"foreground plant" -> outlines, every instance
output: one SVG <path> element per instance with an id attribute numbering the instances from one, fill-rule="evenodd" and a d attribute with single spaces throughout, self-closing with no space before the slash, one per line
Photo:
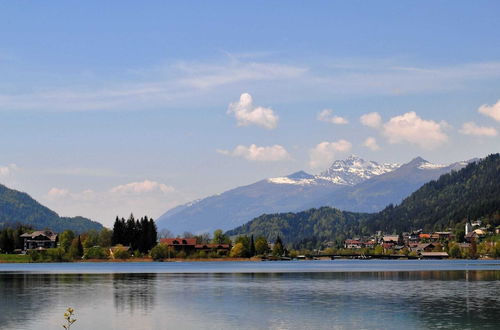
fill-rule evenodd
<path id="1" fill-rule="evenodd" d="M 74 309 L 70 308 L 68 308 L 65 313 L 64 316 L 65 320 L 67 323 L 61 326 L 65 329 L 70 329 L 70 328 L 77 320 L 73 318 L 72 317 L 74 313 Z"/>

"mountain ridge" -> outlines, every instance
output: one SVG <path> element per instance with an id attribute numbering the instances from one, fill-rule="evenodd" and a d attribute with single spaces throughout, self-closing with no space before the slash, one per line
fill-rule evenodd
<path id="1" fill-rule="evenodd" d="M 239 187 L 186 204 L 177 206 L 165 213 L 156 220 L 159 229 L 166 228 L 178 234 L 188 231 L 198 233 L 219 229 L 228 230 L 244 223 L 262 214 L 282 212 L 296 212 L 311 208 L 325 206 L 337 207 L 345 211 L 368 212 L 379 211 L 388 204 L 398 202 L 425 183 L 452 169 L 440 166 L 418 169 L 415 164 L 431 164 L 420 157 L 413 159 L 412 166 L 393 164 L 381 164 L 371 161 L 367 161 L 355 156 L 350 156 L 346 160 L 334 162 L 325 172 L 333 168 L 329 178 L 321 175 L 313 175 L 303 171 L 295 172 L 287 176 L 264 179 L 248 185 Z M 410 170 L 419 172 L 415 180 L 411 181 L 411 176 L 406 173 L 391 178 L 391 173 Z M 353 171 L 347 164 L 356 164 Z M 361 181 L 354 185 L 355 180 Z M 355 175 L 359 179 L 352 179 Z M 345 173 L 345 177 L 339 176 Z M 342 180 L 333 179 L 338 177 Z"/>
<path id="2" fill-rule="evenodd" d="M 29 194 L 12 189 L 0 184 L 0 227 L 21 225 L 29 225 L 38 230 L 49 229 L 59 232 L 69 229 L 79 233 L 94 229 L 99 230 L 105 227 L 100 223 L 80 216 L 72 217 L 62 217 L 52 210 L 41 204 L 30 196 Z"/>

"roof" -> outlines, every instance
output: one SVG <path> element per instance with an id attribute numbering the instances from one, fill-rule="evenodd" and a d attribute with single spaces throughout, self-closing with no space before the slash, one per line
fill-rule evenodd
<path id="1" fill-rule="evenodd" d="M 421 239 L 429 238 L 432 236 L 429 234 L 421 233 L 419 236 Z"/>
<path id="2" fill-rule="evenodd" d="M 346 241 L 345 239 L 345 244 L 363 244 L 362 242 L 358 240 L 348 239 Z"/>
<path id="3" fill-rule="evenodd" d="M 387 236 L 383 236 L 383 240 L 386 241 L 397 241 L 395 242 L 399 241 L 399 236 L 397 235 L 385 235 Z"/>
<path id="4" fill-rule="evenodd" d="M 45 230 L 41 231 L 35 231 L 31 233 L 25 233 L 20 236 L 20 237 L 24 238 L 28 238 L 35 239 L 36 237 L 43 236 L 52 241 L 56 241 L 57 237 L 57 234 L 49 230 Z"/>
<path id="5" fill-rule="evenodd" d="M 196 238 L 165 238 L 160 240 L 160 243 L 166 244 L 170 246 L 192 246 L 196 245 Z"/>

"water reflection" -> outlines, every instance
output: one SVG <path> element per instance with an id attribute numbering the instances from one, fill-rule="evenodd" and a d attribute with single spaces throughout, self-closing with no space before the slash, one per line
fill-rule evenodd
<path id="1" fill-rule="evenodd" d="M 126 312 L 133 313 L 137 311 L 147 314 L 150 312 L 155 304 L 156 284 L 157 274 L 112 274 L 113 291 L 113 295 L 115 310 L 119 312 Z"/>
<path id="2" fill-rule="evenodd" d="M 71 306 L 76 309 L 79 329 L 95 328 L 154 329 L 173 324 L 184 329 L 251 329 L 260 328 L 277 329 L 392 328 L 418 329 L 425 328 L 499 328 L 497 317 L 500 313 L 500 270 L 480 271 L 355 272 L 318 273 L 150 274 L 0 274 L 0 329 L 60 328 L 64 308 Z"/>

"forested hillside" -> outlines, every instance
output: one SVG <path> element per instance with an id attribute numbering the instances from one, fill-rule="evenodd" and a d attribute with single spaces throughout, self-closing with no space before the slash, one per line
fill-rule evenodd
<path id="1" fill-rule="evenodd" d="M 470 164 L 462 170 L 443 175 L 438 180 L 429 182 L 405 199 L 398 207 L 390 205 L 373 217 L 368 224 L 371 230 L 400 231 L 421 228 L 425 230 L 440 229 L 452 227 L 468 218 L 473 219 L 485 218 L 489 222 L 494 225 L 500 224 L 500 154 L 493 154 L 479 161 Z"/>
<path id="2" fill-rule="evenodd" d="M 284 213 L 267 215 L 263 215 L 251 221 L 246 224 L 226 233 L 231 236 L 242 235 L 254 235 L 255 237 L 264 236 L 269 241 L 273 242 L 279 234 L 285 243 L 300 247 L 314 248 L 319 244 L 323 242 L 335 241 L 339 242 L 348 237 L 359 235 L 363 233 L 368 233 L 367 229 L 363 229 L 362 223 L 366 222 L 371 215 L 364 213 L 356 213 L 344 211 L 328 207 L 324 207 L 317 209 L 312 209 L 297 213 Z"/>
<path id="3" fill-rule="evenodd" d="M 381 230 L 386 233 L 396 233 L 418 229 L 428 231 L 451 228 L 461 228 L 466 218 L 473 219 L 482 219 L 485 223 L 495 226 L 500 225 L 500 154 L 494 154 L 471 164 L 459 171 L 443 175 L 438 180 L 429 182 L 408 197 L 398 206 L 390 205 L 380 212 L 373 214 L 347 212 L 327 207 L 296 213 L 286 213 L 267 215 L 263 215 L 238 228 L 227 232 L 230 236 L 239 235 L 245 235 L 264 236 L 273 241 L 279 234 L 285 243 L 297 247 L 316 247 L 328 241 L 335 241 L 339 243 L 347 237 L 373 234 L 376 230 Z"/>
<path id="4" fill-rule="evenodd" d="M 30 226 L 35 229 L 50 229 L 57 232 L 61 232 L 68 229 L 79 233 L 87 231 L 92 229 L 99 230 L 103 228 L 101 224 L 83 217 L 61 217 L 53 211 L 39 203 L 27 194 L 16 190 L 10 189 L 5 186 L 0 184 L 0 228 L 9 226 L 14 227 L 21 224 Z"/>

